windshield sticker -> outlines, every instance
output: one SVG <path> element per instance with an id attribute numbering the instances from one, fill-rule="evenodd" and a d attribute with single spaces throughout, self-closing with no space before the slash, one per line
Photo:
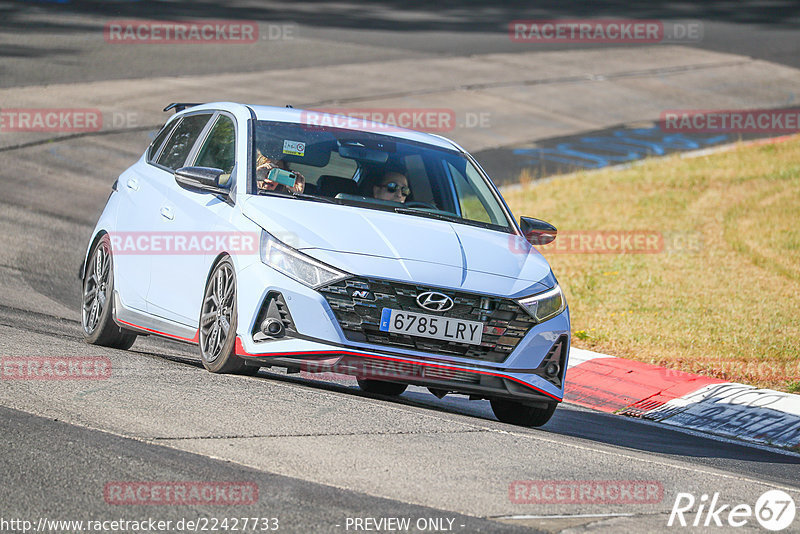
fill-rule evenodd
<path id="1" fill-rule="evenodd" d="M 304 156 L 305 147 L 305 143 L 301 142 L 288 140 L 284 140 L 283 149 L 283 153 L 285 154 L 297 156 Z"/>

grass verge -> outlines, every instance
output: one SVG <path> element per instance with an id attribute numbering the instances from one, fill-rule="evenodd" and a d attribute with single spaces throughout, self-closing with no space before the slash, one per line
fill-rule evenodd
<path id="1" fill-rule="evenodd" d="M 503 192 L 514 214 L 534 216 L 552 223 L 562 232 L 645 232 L 663 237 L 663 250 L 657 253 L 605 254 L 543 250 L 567 296 L 572 318 L 573 345 L 618 356 L 733 381 L 797 393 L 800 388 L 800 136 L 781 143 L 756 146 L 741 145 L 731 150 L 693 158 L 668 157 L 650 160 L 628 169 L 577 173 Z"/>

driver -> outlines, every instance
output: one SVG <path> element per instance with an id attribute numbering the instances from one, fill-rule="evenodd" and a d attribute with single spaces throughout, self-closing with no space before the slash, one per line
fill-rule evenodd
<path id="1" fill-rule="evenodd" d="M 373 187 L 373 197 L 377 199 L 404 203 L 411 193 L 407 178 L 404 174 L 394 171 L 386 173 L 378 184 Z"/>
<path id="2" fill-rule="evenodd" d="M 274 191 L 280 193 L 303 194 L 305 183 L 305 178 L 301 173 L 294 171 L 296 178 L 295 185 L 291 188 L 273 181 L 267 180 L 267 175 L 272 168 L 279 168 L 283 170 L 290 170 L 285 160 L 280 159 L 276 160 L 271 159 L 258 152 L 256 164 L 256 177 L 258 190 L 269 191 Z"/>

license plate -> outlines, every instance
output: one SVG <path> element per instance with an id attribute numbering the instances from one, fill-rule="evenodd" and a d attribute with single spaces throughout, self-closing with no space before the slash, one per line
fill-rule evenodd
<path id="1" fill-rule="evenodd" d="M 381 319 L 380 330 L 382 331 L 456 342 L 479 345 L 481 342 L 483 330 L 483 322 L 473 321 L 442 317 L 426 314 L 383 308 Z"/>

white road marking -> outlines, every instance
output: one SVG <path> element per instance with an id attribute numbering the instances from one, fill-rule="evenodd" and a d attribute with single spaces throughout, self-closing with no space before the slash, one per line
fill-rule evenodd
<path id="1" fill-rule="evenodd" d="M 637 514 L 629 513 L 606 513 L 604 514 L 583 514 L 561 515 L 526 515 L 498 516 L 492 517 L 489 519 L 498 520 L 515 520 L 538 519 L 560 519 L 583 518 L 593 518 L 616 517 L 631 517 Z"/>

